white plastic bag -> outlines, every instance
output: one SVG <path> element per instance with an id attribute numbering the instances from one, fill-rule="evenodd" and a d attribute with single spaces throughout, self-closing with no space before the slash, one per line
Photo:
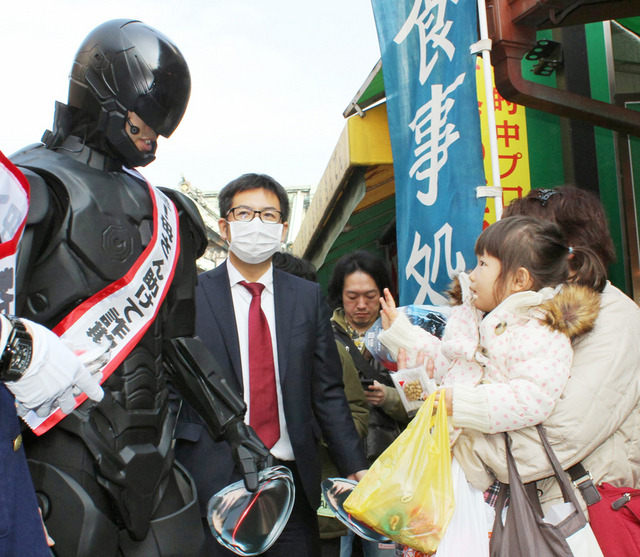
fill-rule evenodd
<path id="1" fill-rule="evenodd" d="M 455 504 L 454 514 L 448 526 L 435 554 L 436 557 L 489 557 L 489 531 L 493 522 L 493 515 L 486 513 L 492 508 L 485 503 L 483 492 L 472 487 L 466 479 L 464 472 L 454 456 L 452 462 L 452 475 Z"/>
<path id="2" fill-rule="evenodd" d="M 566 538 L 566 540 L 574 556 L 579 557 L 603 557 L 603 554 L 592 530 L 588 522 L 583 528 Z M 576 510 L 572 502 L 563 502 L 550 507 L 544 518 L 544 521 L 554 525 L 559 523 Z"/>

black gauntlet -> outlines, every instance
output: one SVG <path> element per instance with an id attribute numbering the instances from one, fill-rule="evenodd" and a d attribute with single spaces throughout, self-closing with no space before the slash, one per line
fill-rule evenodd
<path id="1" fill-rule="evenodd" d="M 230 444 L 236 464 L 243 475 L 245 485 L 250 492 L 258 489 L 258 471 L 271 464 L 271 456 L 268 450 L 251 427 L 243 423 L 247 405 L 228 385 L 226 381 L 216 372 L 218 365 L 211 353 L 198 338 L 183 337 L 169 341 L 165 344 L 166 366 L 172 381 L 181 394 L 198 413 L 215 441 L 225 440 Z"/>

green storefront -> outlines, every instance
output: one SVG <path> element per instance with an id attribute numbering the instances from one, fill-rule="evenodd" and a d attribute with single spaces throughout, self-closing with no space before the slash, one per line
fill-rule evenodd
<path id="1" fill-rule="evenodd" d="M 610 272 L 611 281 L 640 302 L 640 243 L 638 231 L 638 215 L 640 208 L 640 120 L 631 110 L 640 110 L 640 17 L 538 30 L 535 35 L 536 50 L 520 63 L 522 76 L 529 83 L 541 85 L 542 100 L 526 100 L 541 109 L 525 107 L 529 184 L 523 184 L 524 190 L 572 183 L 597 193 L 606 207 L 618 257 Z M 318 267 L 321 283 L 325 285 L 336 258 L 355 249 L 366 249 L 383 254 L 393 271 L 397 270 L 395 243 L 395 211 L 393 169 L 386 117 L 382 68 L 377 64 L 344 113 L 347 123 L 318 189 L 299 235 L 294 244 L 294 253 L 311 260 Z M 567 106 L 551 107 L 553 112 L 575 116 L 570 119 L 548 112 L 548 99 L 559 91 L 570 93 Z M 640 2 L 627 2 L 623 13 L 640 12 Z M 575 111 L 584 111 L 576 118 Z M 609 119 L 609 110 L 616 113 Z M 630 110 L 620 112 L 622 106 Z"/>

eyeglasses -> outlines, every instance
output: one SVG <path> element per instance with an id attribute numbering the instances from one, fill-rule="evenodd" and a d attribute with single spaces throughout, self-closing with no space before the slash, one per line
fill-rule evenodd
<path id="1" fill-rule="evenodd" d="M 252 221 L 257 214 L 261 221 L 268 224 L 277 224 L 281 222 L 283 216 L 281 212 L 270 208 L 259 211 L 245 206 L 239 206 L 230 209 L 226 215 L 227 219 L 230 213 L 236 221 L 247 222 Z"/>

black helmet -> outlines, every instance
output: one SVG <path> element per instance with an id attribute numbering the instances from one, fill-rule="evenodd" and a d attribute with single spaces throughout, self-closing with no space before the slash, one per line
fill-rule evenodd
<path id="1" fill-rule="evenodd" d="M 127 166 L 145 166 L 155 159 L 155 144 L 150 152 L 140 152 L 124 129 L 129 110 L 134 112 L 159 135 L 169 137 L 177 127 L 183 117 L 190 95 L 190 75 L 185 59 L 174 43 L 161 33 L 141 22 L 121 19 L 106 22 L 94 29 L 83 42 L 76 55 L 70 76 L 69 105 L 90 118 L 96 123 L 98 133 L 102 135 Z"/>

